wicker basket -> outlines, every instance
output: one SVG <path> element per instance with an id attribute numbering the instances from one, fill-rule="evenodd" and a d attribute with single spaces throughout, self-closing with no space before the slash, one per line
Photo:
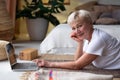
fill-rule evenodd
<path id="1" fill-rule="evenodd" d="M 9 30 L 0 31 L 0 40 L 12 41 L 10 40 L 12 40 L 14 36 L 13 37 L 14 33 L 14 29 L 7 29 Z"/>
<path id="2" fill-rule="evenodd" d="M 9 42 L 7 41 L 0 40 L 0 60 L 4 60 L 8 58 L 7 57 L 5 47 Z"/>
<path id="3" fill-rule="evenodd" d="M 6 8 L 5 0 L 0 0 L 0 40 L 7 40 L 8 41 L 12 40 L 12 39 L 14 35 L 14 28 L 12 20 L 10 17 L 10 16 Z"/>

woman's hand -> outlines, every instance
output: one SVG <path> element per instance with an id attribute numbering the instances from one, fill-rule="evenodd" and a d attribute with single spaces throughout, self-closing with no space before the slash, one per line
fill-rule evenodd
<path id="1" fill-rule="evenodd" d="M 79 35 L 78 37 L 77 34 L 73 32 L 71 32 L 70 37 L 74 40 L 78 42 L 81 42 L 80 37 L 79 39 Z"/>
<path id="2" fill-rule="evenodd" d="M 50 62 L 44 60 L 36 59 L 32 61 L 34 62 L 40 67 L 50 67 Z"/>

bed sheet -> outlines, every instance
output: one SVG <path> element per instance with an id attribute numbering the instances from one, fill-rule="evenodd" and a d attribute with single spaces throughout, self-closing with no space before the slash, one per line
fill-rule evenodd
<path id="1" fill-rule="evenodd" d="M 114 37 L 116 37 L 119 41 L 120 39 L 120 25 L 94 25 L 95 28 L 98 28 L 106 32 Z"/>
<path id="2" fill-rule="evenodd" d="M 73 55 L 77 46 L 77 43 L 71 39 L 69 35 L 70 35 L 71 29 L 69 25 L 67 24 L 61 24 L 57 26 L 48 34 L 48 35 L 42 42 L 40 45 L 40 53 L 44 54 L 45 53 L 54 54 L 52 53 L 57 54 L 69 54 Z M 120 40 L 120 25 L 94 25 L 94 28 L 98 28 L 106 32 L 115 37 L 119 40 Z"/>
<path id="3" fill-rule="evenodd" d="M 47 36 L 42 42 L 40 45 L 40 53 L 53 53 L 62 54 L 60 53 L 68 54 L 72 54 L 74 51 L 76 47 L 77 43 L 71 39 L 69 35 L 70 35 L 71 29 L 69 25 L 67 24 L 61 24 L 57 26 L 56 26 Z"/>

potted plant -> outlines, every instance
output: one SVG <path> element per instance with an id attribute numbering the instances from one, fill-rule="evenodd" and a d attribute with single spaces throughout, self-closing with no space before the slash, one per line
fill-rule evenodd
<path id="1" fill-rule="evenodd" d="M 24 0 L 25 4 L 26 5 L 24 5 L 22 10 L 16 10 L 16 18 L 25 17 L 27 18 L 27 23 L 29 20 L 32 22 L 28 23 L 28 26 L 26 27 L 31 27 L 29 26 L 33 25 L 29 23 L 34 23 L 37 25 L 35 20 L 34 22 L 33 20 L 38 19 L 40 19 L 40 21 L 38 25 L 39 27 L 43 28 L 45 24 L 49 24 L 47 23 L 46 23 L 42 25 L 43 21 L 42 23 L 40 23 L 42 21 L 41 20 L 42 20 L 50 22 L 55 26 L 59 24 L 59 20 L 54 16 L 54 14 L 59 13 L 62 11 L 65 11 L 65 7 L 63 3 L 64 3 L 64 0 L 48 0 L 48 3 L 45 5 L 42 0 L 32 0 L 31 2 L 28 0 Z M 41 32 L 40 29 L 36 29 L 40 32 L 38 33 L 43 32 L 41 33 L 45 32 L 45 34 L 47 30 L 46 28 L 44 32 L 42 28 L 42 30 Z M 31 31 L 33 31 L 33 30 L 35 26 L 31 28 Z M 46 33 L 44 36 L 43 35 L 41 40 L 45 37 Z M 30 32 L 28 31 L 28 33 L 32 33 Z M 30 36 L 31 38 L 31 34 L 29 34 Z M 46 25 L 47 27 L 49 26 L 47 25 Z M 41 25 L 43 26 L 40 26 Z"/>

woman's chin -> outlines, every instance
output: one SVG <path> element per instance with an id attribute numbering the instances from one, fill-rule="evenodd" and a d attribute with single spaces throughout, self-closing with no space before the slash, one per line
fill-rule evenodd
<path id="1" fill-rule="evenodd" d="M 78 40 L 84 40 L 84 36 L 82 35 L 77 37 L 80 39 Z"/>

